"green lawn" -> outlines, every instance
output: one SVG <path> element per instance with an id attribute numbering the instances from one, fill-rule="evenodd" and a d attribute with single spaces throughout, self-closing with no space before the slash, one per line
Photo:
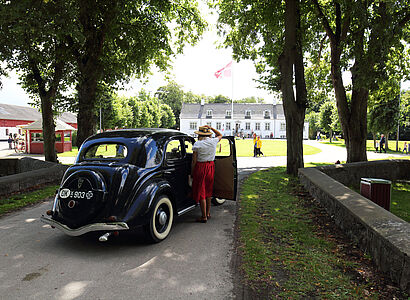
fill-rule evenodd
<path id="1" fill-rule="evenodd" d="M 287 147 L 285 140 L 272 140 L 268 139 L 266 140 L 262 140 L 262 151 L 265 156 L 286 156 Z M 239 157 L 249 157 L 253 156 L 253 139 L 248 139 L 242 140 L 235 140 L 237 155 Z M 304 155 L 309 155 L 316 154 L 321 152 L 321 150 L 315 147 L 308 145 L 303 145 Z M 57 157 L 73 157 L 77 156 L 78 152 L 78 148 L 73 146 L 73 150 L 69 152 L 59 153 Z M 223 154 L 228 151 L 225 149 L 226 145 L 224 142 L 222 145 L 221 151 L 220 153 L 218 147 L 218 154 Z"/>
<path id="2" fill-rule="evenodd" d="M 242 255 L 242 263 L 241 268 L 245 275 L 247 285 L 256 294 L 255 298 L 274 299 L 272 298 L 289 299 L 361 299 L 378 298 L 377 294 L 371 286 L 376 284 L 366 280 L 357 285 L 356 277 L 361 271 L 361 267 L 356 261 L 352 260 L 340 251 L 340 245 L 331 238 L 326 238 L 320 233 L 323 229 L 319 228 L 317 223 L 313 222 L 313 208 L 307 204 L 305 199 L 297 196 L 305 193 L 298 184 L 297 179 L 286 175 L 284 167 L 278 167 L 253 173 L 242 185 L 239 215 L 239 250 Z M 370 258 L 361 257 L 363 261 Z M 323 228 L 330 224 L 322 224 Z"/>
<path id="3" fill-rule="evenodd" d="M 391 203 L 390 208 L 391 212 L 405 221 L 410 222 L 410 184 L 406 183 L 401 183 L 395 182 L 392 184 L 391 199 Z"/>
<path id="4" fill-rule="evenodd" d="M 51 185 L 52 186 L 47 186 L 34 191 L 13 195 L 8 197 L 0 198 L 0 215 L 26 206 L 30 204 L 36 203 L 50 197 L 54 196 L 59 186 Z"/>
<path id="5" fill-rule="evenodd" d="M 341 140 L 341 139 L 337 141 L 333 141 L 331 144 L 330 142 L 325 140 L 321 141 L 321 143 L 329 145 L 337 146 L 341 147 L 345 147 L 344 140 Z M 396 141 L 394 140 L 389 140 L 389 150 L 386 151 L 389 153 L 401 153 L 401 150 L 400 152 L 396 152 Z M 374 141 L 372 140 L 367 140 L 366 145 L 366 150 L 369 151 L 375 151 L 374 145 Z M 404 143 L 406 141 L 399 141 L 399 148 L 403 149 Z M 410 141 L 407 141 L 407 143 L 410 143 Z"/>
<path id="6" fill-rule="evenodd" d="M 265 156 L 286 156 L 287 149 L 286 140 L 279 140 L 267 139 L 262 141 L 262 145 L 261 150 Z M 253 139 L 246 139 L 244 140 L 236 140 L 236 149 L 238 157 L 248 157 L 253 156 Z M 304 155 L 309 155 L 316 154 L 321 152 L 321 150 L 315 147 L 307 145 L 303 145 Z"/>

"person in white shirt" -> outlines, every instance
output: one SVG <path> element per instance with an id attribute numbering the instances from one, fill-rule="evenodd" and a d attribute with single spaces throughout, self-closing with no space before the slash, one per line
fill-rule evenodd
<path id="1" fill-rule="evenodd" d="M 199 130 L 194 132 L 198 135 L 198 141 L 193 146 L 193 152 L 191 170 L 193 180 L 192 185 L 193 199 L 200 205 L 202 216 L 196 221 L 206 223 L 210 216 L 211 199 L 213 190 L 214 174 L 215 169 L 214 164 L 217 144 L 222 138 L 222 134 L 217 130 L 207 125 L 199 127 Z M 212 138 L 210 137 L 212 134 L 211 130 L 215 133 L 216 137 Z"/>

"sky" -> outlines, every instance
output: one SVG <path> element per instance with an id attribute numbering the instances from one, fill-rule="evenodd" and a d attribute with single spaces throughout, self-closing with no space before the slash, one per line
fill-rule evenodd
<path id="1" fill-rule="evenodd" d="M 265 90 L 257 88 L 258 84 L 255 80 L 258 76 L 252 62 L 248 60 L 233 63 L 232 76 L 218 79 L 214 76 L 214 73 L 228 64 L 232 59 L 232 53 L 230 49 L 223 49 L 217 48 L 217 44 L 221 41 L 217 34 L 215 27 L 217 15 L 210 15 L 208 10 L 201 7 L 201 11 L 206 11 L 205 17 L 210 25 L 210 29 L 206 31 L 198 44 L 194 46 L 187 46 L 183 54 L 176 57 L 173 61 L 173 69 L 169 71 L 170 75 L 154 71 L 150 77 L 144 78 L 144 82 L 149 81 L 143 84 L 140 80 L 133 80 L 117 93 L 120 95 L 131 96 L 137 95 L 140 90 L 144 89 L 153 95 L 159 87 L 167 84 L 166 80 L 166 76 L 168 76 L 180 85 L 185 92 L 191 91 L 195 94 L 202 94 L 209 96 L 223 95 L 230 98 L 239 99 L 255 96 L 263 98 L 266 103 L 273 103 L 276 97 Z M 4 87 L 0 90 L 0 103 L 27 106 L 29 102 L 32 102 L 29 97 L 18 84 L 18 77 L 15 72 L 11 72 L 8 78 L 1 78 Z M 410 88 L 410 81 L 402 85 L 402 89 L 406 89 Z"/>

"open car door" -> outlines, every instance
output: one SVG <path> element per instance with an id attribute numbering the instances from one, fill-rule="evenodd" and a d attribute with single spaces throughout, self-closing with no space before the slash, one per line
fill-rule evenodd
<path id="1" fill-rule="evenodd" d="M 237 164 L 236 153 L 235 140 L 233 136 L 224 136 L 218 144 L 216 153 L 215 162 L 215 171 L 213 193 L 213 197 L 223 199 L 236 201 L 237 187 Z"/>

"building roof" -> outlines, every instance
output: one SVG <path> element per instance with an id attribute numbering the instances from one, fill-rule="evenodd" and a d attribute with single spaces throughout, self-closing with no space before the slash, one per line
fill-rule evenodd
<path id="1" fill-rule="evenodd" d="M 35 121 L 41 119 L 41 113 L 37 109 L 30 107 L 21 106 L 5 104 L 0 103 L 0 119 L 14 120 Z M 58 116 L 59 119 L 66 123 L 77 123 L 77 118 L 75 114 L 69 112 L 65 112 Z"/>
<path id="2" fill-rule="evenodd" d="M 232 109 L 232 104 L 228 103 L 211 103 L 202 105 L 198 104 L 183 103 L 180 118 L 183 119 L 193 119 L 206 118 L 206 114 L 208 110 L 212 110 L 212 118 L 225 118 L 226 111 Z M 269 111 L 271 116 L 276 119 L 278 114 L 283 114 L 283 108 L 282 104 L 275 104 L 243 103 L 233 103 L 233 118 L 244 118 L 246 111 L 251 111 L 251 116 L 263 118 L 265 113 L 265 111 Z"/>
<path id="3" fill-rule="evenodd" d="M 76 130 L 76 129 L 63 121 L 57 118 L 56 120 L 55 118 L 55 131 L 68 130 Z M 42 119 L 40 119 L 32 123 L 25 125 L 17 125 L 20 127 L 30 130 L 42 130 Z"/>

